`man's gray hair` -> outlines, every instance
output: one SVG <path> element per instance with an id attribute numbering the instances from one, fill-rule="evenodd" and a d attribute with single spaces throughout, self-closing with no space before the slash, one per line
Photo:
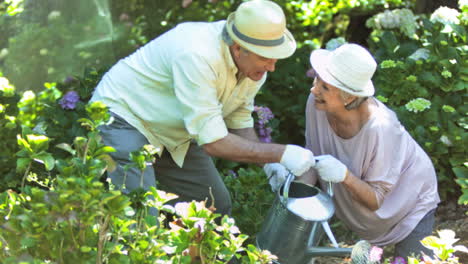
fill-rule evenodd
<path id="1" fill-rule="evenodd" d="M 231 37 L 227 31 L 226 25 L 225 25 L 222 32 L 222 38 L 225 43 L 229 46 L 230 46 L 234 44 L 234 42 Z"/>
<path id="2" fill-rule="evenodd" d="M 358 97 L 350 103 L 346 105 L 345 106 L 346 109 L 349 110 L 355 109 L 359 107 L 362 103 L 368 99 L 367 95 L 363 97 Z M 352 96 L 352 95 L 340 89 L 340 94 L 342 99 L 345 100 Z"/>

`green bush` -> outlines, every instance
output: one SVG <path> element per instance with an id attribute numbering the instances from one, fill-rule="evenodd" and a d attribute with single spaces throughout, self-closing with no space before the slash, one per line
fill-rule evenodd
<path id="1" fill-rule="evenodd" d="M 440 20 L 441 14 L 445 9 L 435 10 L 431 19 L 423 15 L 415 18 L 409 10 L 395 10 L 385 16 L 378 15 L 369 20 L 367 24 L 374 28 L 370 41 L 371 50 L 376 56 L 379 66 L 374 79 L 377 93 L 384 102 L 396 111 L 398 116 L 409 132 L 430 156 L 437 170 L 439 186 L 439 191 L 443 199 L 459 194 L 455 181 L 463 188 L 463 194 L 458 201 L 463 204 L 468 204 L 468 193 L 467 184 L 468 176 L 466 146 L 468 140 L 466 131 L 468 127 L 466 120 L 467 107 L 466 102 L 468 71 L 466 32 L 467 20 L 462 15 L 449 17 L 454 21 L 459 20 L 459 23 Z"/>
<path id="2" fill-rule="evenodd" d="M 243 263 L 267 263 L 275 257 L 266 252 L 262 252 L 252 245 L 242 246 L 248 236 L 240 233 L 233 220 L 225 215 L 222 219 L 202 202 L 180 203 L 173 207 L 164 204 L 175 196 L 158 191 L 153 188 L 148 192 L 137 190 L 126 196 L 110 184 L 108 189 L 102 181 L 105 172 L 114 168 L 115 164 L 108 154 L 116 150 L 102 144 L 97 127 L 109 121 L 110 116 L 105 105 L 95 102 L 85 106 L 86 114 L 76 119 L 86 130 L 83 136 L 76 136 L 72 142 L 62 142 L 52 147 L 50 138 L 25 125 L 17 141 L 19 148 L 16 165 L 17 171 L 22 173 L 21 187 L 17 188 L 19 192 L 11 189 L 0 193 L 0 257 L 4 263 L 154 263 L 159 260 L 169 263 L 225 263 L 235 257 Z M 143 170 L 146 159 L 155 158 L 144 151 L 132 153 L 136 167 Z M 152 208 L 160 212 L 175 214 L 175 219 L 169 223 L 164 214 L 149 215 Z M 48 89 L 42 96 L 50 99 L 49 104 L 57 104 L 55 94 Z M 59 148 L 63 153 L 58 157 L 51 154 L 53 148 Z M 29 107 L 43 107 L 43 105 L 28 103 Z M 30 110 L 31 117 L 38 112 Z M 33 164 L 41 164 L 38 169 Z M 42 133 L 47 131 L 46 125 Z"/>

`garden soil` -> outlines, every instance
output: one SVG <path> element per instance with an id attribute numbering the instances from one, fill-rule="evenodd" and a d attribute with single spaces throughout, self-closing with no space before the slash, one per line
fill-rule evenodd
<path id="1" fill-rule="evenodd" d="M 436 219 L 434 235 L 437 235 L 437 230 L 448 229 L 455 231 L 456 235 L 460 240 L 455 243 L 455 245 L 463 245 L 468 247 L 468 214 L 468 206 L 458 205 L 456 201 L 450 201 L 448 202 L 444 202 L 440 204 L 436 212 Z M 315 264 L 350 264 L 351 262 L 349 258 L 319 257 L 315 259 Z M 468 264 L 468 254 L 457 252 L 455 255 L 459 257 L 459 263 L 464 263 Z M 384 250 L 384 256 L 391 256 L 393 248 L 387 246 Z M 355 243 L 354 241 L 346 241 L 345 244 L 349 243 L 351 245 Z"/>

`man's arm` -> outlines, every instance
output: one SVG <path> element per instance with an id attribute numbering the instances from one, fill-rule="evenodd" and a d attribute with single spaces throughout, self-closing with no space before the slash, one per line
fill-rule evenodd
<path id="1" fill-rule="evenodd" d="M 237 129 L 228 129 L 230 133 L 234 134 L 243 138 L 246 139 L 256 142 L 260 142 L 260 141 L 254 129 L 255 128 L 250 127 L 249 128 Z"/>
<path id="2" fill-rule="evenodd" d="M 211 156 L 217 157 L 239 162 L 260 163 L 275 163 L 280 162 L 286 147 L 285 145 L 275 144 L 260 143 L 254 131 L 249 131 L 249 129 L 242 129 L 235 131 L 243 135 L 241 136 L 231 133 L 230 133 L 225 137 L 214 142 L 203 145 L 204 150 Z"/>

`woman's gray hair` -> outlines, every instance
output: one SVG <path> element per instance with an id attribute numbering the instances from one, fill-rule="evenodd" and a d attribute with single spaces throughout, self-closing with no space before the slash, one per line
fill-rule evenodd
<path id="1" fill-rule="evenodd" d="M 350 110 L 358 108 L 362 103 L 368 99 L 367 95 L 363 97 L 355 97 L 357 98 L 348 104 L 345 104 L 345 108 L 348 110 Z M 354 96 L 340 89 L 340 94 L 342 99 L 345 100 L 346 100 L 352 96 Z"/>
<path id="2" fill-rule="evenodd" d="M 234 43 L 234 42 L 227 31 L 226 25 L 225 25 L 222 32 L 222 38 L 225 43 L 229 46 L 233 45 Z"/>

